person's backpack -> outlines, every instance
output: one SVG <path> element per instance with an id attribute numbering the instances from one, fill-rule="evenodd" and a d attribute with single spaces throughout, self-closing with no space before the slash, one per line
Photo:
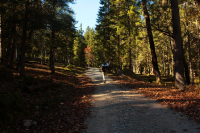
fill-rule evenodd
<path id="1" fill-rule="evenodd" d="M 103 65 L 102 67 L 102 71 L 105 72 L 106 70 L 106 66 Z"/>
<path id="2" fill-rule="evenodd" d="M 105 62 L 102 66 L 102 71 L 105 72 L 107 71 L 108 67 L 106 63 Z"/>

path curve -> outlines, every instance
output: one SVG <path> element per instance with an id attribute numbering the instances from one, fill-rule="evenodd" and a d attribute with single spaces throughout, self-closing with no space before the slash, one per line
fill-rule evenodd
<path id="1" fill-rule="evenodd" d="M 181 114 L 175 112 L 161 105 L 154 100 L 149 99 L 145 97 L 140 94 L 138 94 L 136 90 L 129 89 L 125 89 L 121 90 L 120 88 L 116 86 L 114 81 L 108 76 L 105 85 L 102 81 L 102 75 L 98 68 L 88 68 L 86 75 L 93 81 L 96 86 L 95 91 L 92 97 L 93 100 L 91 105 L 95 106 L 91 109 L 92 114 L 85 122 L 88 126 L 87 133 L 200 133 L 199 126 L 198 124 L 189 119 L 185 116 Z"/>

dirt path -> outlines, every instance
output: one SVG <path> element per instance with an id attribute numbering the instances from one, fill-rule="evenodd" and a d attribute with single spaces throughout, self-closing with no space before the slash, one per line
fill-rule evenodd
<path id="1" fill-rule="evenodd" d="M 185 116 L 181 114 L 175 112 L 161 105 L 157 102 L 144 97 L 140 94 L 138 94 L 136 90 L 126 89 L 121 90 L 120 88 L 116 86 L 114 81 L 110 78 L 108 76 L 105 85 L 102 81 L 102 76 L 98 68 L 90 68 L 87 72 L 87 76 L 91 78 L 96 85 L 96 89 L 93 96 L 93 100 L 92 104 L 95 107 L 91 109 L 92 113 L 91 117 L 84 123 L 88 125 L 87 133 L 92 133 L 181 133 L 185 132 L 192 133 L 196 133 L 200 132 L 199 128 L 200 126 L 196 123 L 190 120 Z"/>

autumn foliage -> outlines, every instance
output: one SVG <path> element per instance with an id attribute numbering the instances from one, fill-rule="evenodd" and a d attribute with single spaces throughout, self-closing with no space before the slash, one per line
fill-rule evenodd
<path id="1" fill-rule="evenodd" d="M 87 63 L 89 67 L 94 57 L 92 54 L 92 53 L 91 49 L 88 45 L 87 48 L 85 48 L 84 52 L 85 50 L 85 58 L 87 62 Z"/>

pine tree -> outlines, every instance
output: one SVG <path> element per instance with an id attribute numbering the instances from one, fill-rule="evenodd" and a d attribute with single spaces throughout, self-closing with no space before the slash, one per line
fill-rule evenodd
<path id="1" fill-rule="evenodd" d="M 180 89 L 183 89 L 185 84 L 184 73 L 184 69 L 183 65 L 184 67 L 183 60 L 184 60 L 182 40 L 181 36 L 180 19 L 179 15 L 178 0 L 171 0 L 172 15 L 173 29 L 173 33 L 175 41 L 175 86 Z"/>
<path id="2" fill-rule="evenodd" d="M 154 42 L 153 37 L 151 26 L 149 14 L 146 6 L 146 0 L 142 0 L 142 3 L 145 17 L 146 21 L 146 25 L 149 38 L 150 47 L 151 51 L 152 61 L 154 74 L 156 75 L 156 82 L 159 83 L 161 82 L 160 72 L 158 66 L 157 58 L 155 50 Z"/>

